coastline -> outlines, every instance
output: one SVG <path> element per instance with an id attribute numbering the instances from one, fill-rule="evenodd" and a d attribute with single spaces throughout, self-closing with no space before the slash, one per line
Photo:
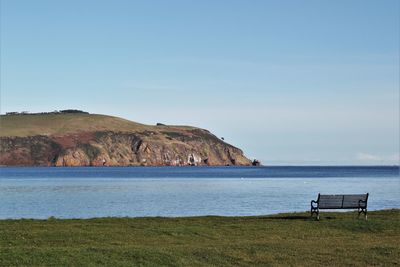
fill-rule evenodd
<path id="1" fill-rule="evenodd" d="M 159 220 L 188 219 L 205 219 L 209 218 L 222 219 L 226 218 L 227 219 L 274 219 L 279 218 L 283 220 L 288 219 L 294 219 L 315 220 L 310 215 L 307 219 L 307 213 L 309 216 L 309 211 L 294 211 L 292 212 L 280 212 L 271 214 L 255 215 L 245 215 L 241 216 L 229 215 L 206 215 L 184 216 L 142 216 L 138 217 L 130 216 L 106 216 L 102 217 L 72 218 L 60 218 L 52 216 L 45 219 L 31 218 L 0 218 L 0 222 L 9 221 L 54 221 L 81 221 L 104 220 L 148 220 L 155 219 Z M 352 214 L 352 213 L 356 214 L 355 209 L 354 211 L 347 209 L 348 210 L 337 211 L 329 211 L 323 210 L 321 211 L 322 217 L 325 216 L 329 219 L 331 219 L 332 215 L 337 215 Z M 384 209 L 368 210 L 368 216 L 372 213 L 387 212 L 391 212 L 400 213 L 400 208 L 386 208 Z"/>
<path id="2" fill-rule="evenodd" d="M 145 165 L 147 166 L 139 165 L 132 165 L 110 166 L 48 166 L 42 165 L 44 166 L 38 165 L 0 165 L 0 169 L 3 168 L 51 168 L 55 169 L 70 168 L 131 168 L 129 167 L 138 168 L 148 168 L 157 167 L 176 168 L 174 167 L 181 168 L 188 168 L 192 167 L 199 168 L 221 167 L 238 168 L 255 168 L 259 167 L 278 168 L 315 168 L 319 167 L 324 168 L 350 168 L 354 167 L 359 168 L 381 168 L 379 167 L 388 168 L 386 167 L 395 168 L 400 168 L 400 165 L 391 164 L 383 165 L 350 165 L 352 164 L 344 165 L 284 165 L 270 165 L 261 165 L 257 166 L 251 165 L 194 165 L 196 166 L 190 165 L 182 165 L 178 166 L 170 165 Z"/>

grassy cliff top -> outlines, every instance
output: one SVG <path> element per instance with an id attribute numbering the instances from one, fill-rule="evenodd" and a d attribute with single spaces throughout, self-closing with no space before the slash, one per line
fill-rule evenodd
<path id="1" fill-rule="evenodd" d="M 153 126 L 142 124 L 116 117 L 104 115 L 94 114 L 70 113 L 72 114 L 36 114 L 14 115 L 0 115 L 0 136 L 24 136 L 47 135 L 73 133 L 89 131 L 104 131 L 127 132 L 134 132 L 150 130 L 151 131 L 158 131 L 170 126 Z M 172 126 L 170 127 L 177 130 L 192 129 L 196 128 L 185 126 Z"/>

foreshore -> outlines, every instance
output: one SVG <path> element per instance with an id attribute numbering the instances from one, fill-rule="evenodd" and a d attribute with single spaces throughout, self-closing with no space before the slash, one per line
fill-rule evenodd
<path id="1" fill-rule="evenodd" d="M 13 220 L 0 220 L 0 266 L 17 266 L 92 265 L 125 266 L 139 265 L 148 266 L 204 266 L 217 265 L 221 266 L 288 265 L 300 266 L 315 265 L 328 265 L 333 266 L 354 265 L 358 266 L 375 265 L 386 266 L 400 264 L 400 209 L 369 211 L 368 221 L 357 219 L 357 212 L 334 213 L 323 212 L 320 222 L 310 217 L 308 212 L 246 217 L 219 217 L 215 216 L 170 218 L 157 217 L 139 218 L 54 219 L 40 220 L 27 219 Z"/>

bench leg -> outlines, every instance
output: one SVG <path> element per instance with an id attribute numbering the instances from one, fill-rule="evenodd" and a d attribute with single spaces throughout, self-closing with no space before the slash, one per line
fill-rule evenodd
<path id="1" fill-rule="evenodd" d="M 312 217 L 315 213 L 317 217 L 317 220 L 319 220 L 319 208 L 317 208 L 311 207 L 311 209 L 310 214 L 311 212 L 310 217 Z"/>
<path id="2" fill-rule="evenodd" d="M 358 218 L 359 218 L 361 213 L 364 213 L 365 219 L 366 221 L 368 217 L 367 216 L 367 209 L 359 208 L 358 209 Z"/>

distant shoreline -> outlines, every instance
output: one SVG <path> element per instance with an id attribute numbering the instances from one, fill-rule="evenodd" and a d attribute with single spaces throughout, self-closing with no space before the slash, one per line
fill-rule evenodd
<path id="1" fill-rule="evenodd" d="M 205 215 L 183 216 L 141 216 L 137 217 L 131 216 L 108 216 L 96 217 L 78 218 L 80 217 L 72 218 L 62 218 L 51 216 L 45 219 L 31 218 L 27 217 L 19 218 L 6 218 L 0 219 L 0 222 L 11 221 L 23 221 L 27 220 L 32 221 L 51 221 L 55 220 L 60 221 L 72 221 L 76 220 L 79 221 L 102 220 L 106 220 L 113 219 L 117 220 L 124 219 L 130 220 L 151 219 L 163 219 L 167 220 L 172 219 L 185 219 L 208 218 L 224 218 L 231 219 L 240 218 L 247 219 L 262 218 L 287 217 L 289 216 L 294 217 L 298 216 L 300 220 L 301 219 L 308 219 L 309 211 L 295 211 L 291 212 L 281 212 L 269 214 L 253 215 L 242 215 L 238 216 L 234 215 Z M 333 214 L 352 214 L 357 212 L 356 208 L 355 210 L 347 210 L 339 211 L 335 210 L 327 211 L 322 210 L 321 216 L 325 217 L 329 217 Z M 385 212 L 395 212 L 400 214 L 400 208 L 393 207 L 393 208 L 378 209 L 374 209 L 368 210 L 368 216 L 370 213 Z M 309 219 L 314 219 L 313 217 L 309 216 Z"/>
<path id="2" fill-rule="evenodd" d="M 244 166 L 232 165 L 228 166 L 224 165 L 206 165 L 192 166 L 188 165 L 178 166 L 153 165 L 143 166 L 138 165 L 126 166 L 36 166 L 24 165 L 18 166 L 0 165 L 0 168 L 52 168 L 56 169 L 61 168 L 131 168 L 129 167 L 136 168 L 138 167 L 143 168 L 161 167 L 166 168 L 185 168 L 189 167 L 200 168 L 220 168 L 224 167 L 231 168 L 287 168 L 309 168 L 307 167 L 313 168 L 320 167 L 327 168 L 331 168 L 342 167 L 340 168 L 353 167 L 361 168 L 365 167 L 367 168 L 370 167 L 395 167 L 400 168 L 400 165 L 264 165 L 258 166 L 242 165 Z"/>

